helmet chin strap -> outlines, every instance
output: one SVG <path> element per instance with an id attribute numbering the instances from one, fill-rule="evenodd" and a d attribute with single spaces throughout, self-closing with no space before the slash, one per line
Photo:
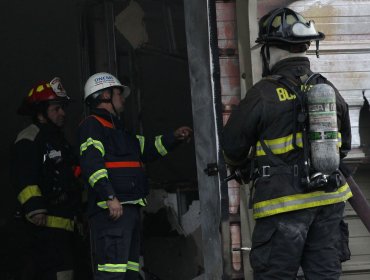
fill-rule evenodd
<path id="1" fill-rule="evenodd" d="M 120 113 L 119 115 L 113 103 L 113 88 L 111 88 L 109 89 L 110 95 L 110 99 L 107 99 L 104 101 L 111 104 L 116 117 L 120 120 Z"/>
<path id="2" fill-rule="evenodd" d="M 261 48 L 261 53 L 263 64 L 263 68 L 262 77 L 266 77 L 266 76 L 270 75 L 270 71 L 269 67 L 270 61 L 270 51 L 269 46 L 266 42 Z"/>

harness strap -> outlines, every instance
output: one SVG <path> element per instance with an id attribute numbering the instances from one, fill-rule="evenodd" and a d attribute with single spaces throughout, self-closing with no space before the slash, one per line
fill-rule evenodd
<path id="1" fill-rule="evenodd" d="M 258 173 L 259 173 L 261 177 L 269 177 L 274 175 L 283 174 L 292 175 L 296 178 L 299 174 L 299 167 L 296 163 L 296 165 L 288 166 L 262 166 L 262 167 L 258 169 Z"/>

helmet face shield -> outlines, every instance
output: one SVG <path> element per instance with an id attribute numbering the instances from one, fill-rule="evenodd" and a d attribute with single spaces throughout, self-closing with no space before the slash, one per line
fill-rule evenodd
<path id="1" fill-rule="evenodd" d="M 315 27 L 312 21 L 309 21 L 308 24 L 307 24 L 301 22 L 297 22 L 292 25 L 291 28 L 292 35 L 298 37 L 310 37 L 319 36 L 319 33 L 317 32 Z"/>
<path id="2" fill-rule="evenodd" d="M 304 43 L 309 44 L 313 40 L 321 40 L 325 38 L 323 33 L 316 31 L 313 21 L 308 21 L 301 15 L 288 8 L 280 8 L 273 11 L 261 18 L 259 25 L 259 36 L 255 42 L 263 44 L 269 43 L 298 44 Z"/>

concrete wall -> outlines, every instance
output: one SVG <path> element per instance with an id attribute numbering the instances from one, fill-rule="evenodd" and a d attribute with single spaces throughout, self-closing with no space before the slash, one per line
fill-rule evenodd
<path id="1" fill-rule="evenodd" d="M 79 54 L 78 17 L 77 0 L 66 0 L 62 1 L 52 0 L 24 1 L 18 0 L 1 0 L 0 16 L 1 20 L 0 31 L 0 75 L 2 108 L 0 114 L 3 129 L 0 148 L 1 159 L 0 177 L 2 181 L 0 201 L 0 227 L 4 223 L 6 218 L 13 212 L 15 197 L 9 182 L 9 172 L 10 148 L 19 130 L 27 124 L 27 120 L 17 115 L 16 111 L 22 99 L 34 84 L 41 80 L 49 81 L 55 76 L 61 77 L 64 86 L 70 96 L 77 101 L 67 110 L 70 114 L 66 129 L 69 138 L 74 139 L 74 131 L 81 116 L 81 98 Z"/>

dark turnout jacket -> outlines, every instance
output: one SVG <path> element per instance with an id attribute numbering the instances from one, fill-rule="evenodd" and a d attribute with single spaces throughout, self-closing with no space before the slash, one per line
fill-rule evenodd
<path id="1" fill-rule="evenodd" d="M 107 201 L 110 196 L 115 196 L 123 204 L 132 204 L 145 205 L 145 198 L 148 193 L 148 184 L 144 168 L 144 163 L 165 155 L 175 146 L 177 142 L 172 134 L 162 135 L 157 136 L 153 139 L 149 140 L 139 135 L 131 135 L 125 130 L 121 121 L 115 116 L 103 109 L 94 109 L 88 117 L 80 124 L 79 131 L 80 157 L 80 163 L 83 177 L 88 185 L 89 193 L 89 214 L 91 215 L 103 209 L 107 209 Z"/>
<path id="2" fill-rule="evenodd" d="M 61 130 L 54 125 L 47 124 L 33 123 L 19 133 L 14 144 L 12 168 L 12 180 L 16 190 L 17 199 L 21 207 L 24 214 L 28 219 L 34 215 L 39 213 L 43 213 L 47 214 L 47 221 L 46 226 L 52 228 L 57 228 L 69 231 L 73 231 L 74 225 L 74 217 L 80 205 L 80 189 L 77 181 L 74 175 L 74 169 L 76 165 L 75 157 L 70 146 L 66 140 Z"/>
<path id="3" fill-rule="evenodd" d="M 300 104 L 296 99 L 295 93 L 279 82 L 279 77 L 283 77 L 298 87 L 314 73 L 310 70 L 310 62 L 305 56 L 285 59 L 277 63 L 272 69 L 272 76 L 264 78 L 253 86 L 247 93 L 245 98 L 233 112 L 223 131 L 223 148 L 226 160 L 231 166 L 241 166 L 245 164 L 248 153 L 254 147 L 252 156 L 256 159 L 257 165 L 260 175 L 255 182 L 255 192 L 253 200 L 254 218 L 260 218 L 285 212 L 345 201 L 352 195 L 348 186 L 342 177 L 342 186 L 334 192 L 317 191 L 306 193 L 300 179 L 303 175 L 303 164 L 304 160 L 302 128 L 297 125 L 296 112 L 300 112 Z M 348 106 L 335 87 L 320 75 L 308 84 L 326 83 L 332 85 L 336 93 L 336 103 L 340 149 L 343 157 L 351 147 L 351 130 L 349 117 Z M 271 173 L 261 174 L 269 169 Z M 264 143 L 269 151 L 264 148 Z M 281 162 L 283 167 L 278 166 Z"/>

